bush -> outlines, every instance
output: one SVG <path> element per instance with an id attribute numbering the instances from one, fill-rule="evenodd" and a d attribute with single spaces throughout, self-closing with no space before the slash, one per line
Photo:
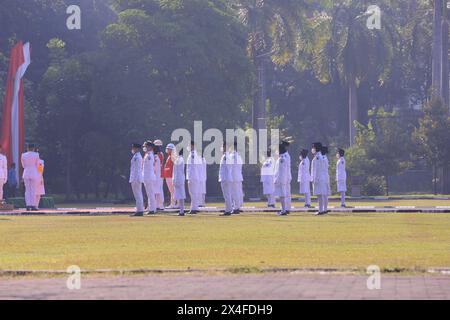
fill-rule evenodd
<path id="1" fill-rule="evenodd" d="M 376 196 L 385 195 L 386 193 L 386 189 L 387 187 L 385 178 L 381 176 L 368 176 L 362 188 L 362 194 L 366 196 Z"/>

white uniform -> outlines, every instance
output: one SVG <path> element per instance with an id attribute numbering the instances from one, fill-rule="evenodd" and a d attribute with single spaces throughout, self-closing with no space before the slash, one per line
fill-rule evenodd
<path id="1" fill-rule="evenodd" d="M 347 177 L 346 170 L 346 164 L 345 159 L 344 157 L 340 157 L 337 162 L 336 167 L 336 172 L 337 190 L 339 193 L 348 191 L 347 190 L 347 185 L 346 181 Z"/>
<path id="2" fill-rule="evenodd" d="M 174 192 L 174 197 L 176 201 L 184 200 L 186 199 L 185 184 L 185 166 L 184 159 L 182 156 L 178 156 L 174 164 L 173 171 L 173 175 L 172 180 L 173 178 Z"/>
<path id="3" fill-rule="evenodd" d="M 187 161 L 187 168 L 186 172 L 187 172 L 186 176 L 188 181 L 188 186 L 189 192 L 191 199 L 191 211 L 198 211 L 201 203 L 202 179 L 201 181 L 202 169 L 203 166 L 201 157 L 199 157 L 196 151 L 191 151 L 191 152 Z"/>
<path id="4" fill-rule="evenodd" d="M 237 151 L 231 152 L 232 172 L 232 194 L 233 210 L 240 210 L 243 204 L 243 196 L 244 198 L 243 189 L 243 176 L 242 171 L 243 161 L 241 157 Z"/>
<path id="5" fill-rule="evenodd" d="M 7 182 L 8 172 L 7 158 L 5 155 L 1 154 L 0 155 L 0 200 L 3 200 L 3 187 L 6 182 Z"/>
<path id="6" fill-rule="evenodd" d="M 233 211 L 232 192 L 233 185 L 232 170 L 231 157 L 230 153 L 226 152 L 222 157 L 220 162 L 219 175 L 219 182 L 220 182 L 223 195 L 225 202 L 225 210 L 228 214 Z"/>
<path id="7" fill-rule="evenodd" d="M 207 190 L 206 192 L 207 182 L 207 165 L 206 160 L 203 156 L 202 161 L 201 180 L 201 205 L 205 205 L 206 196 Z"/>
<path id="8" fill-rule="evenodd" d="M 326 177 L 326 181 L 328 193 L 327 195 L 329 196 L 332 195 L 331 188 L 331 184 L 329 172 L 329 161 L 327 155 L 322 156 L 324 157 L 326 170 L 325 171 Z"/>
<path id="9" fill-rule="evenodd" d="M 131 160 L 130 171 L 130 177 L 129 182 L 131 185 L 133 193 L 136 203 L 136 212 L 144 212 L 144 205 L 142 189 L 143 178 L 142 171 L 143 163 L 143 159 L 141 153 L 137 151 L 133 156 Z"/>
<path id="10" fill-rule="evenodd" d="M 275 191 L 275 195 L 279 197 L 287 198 L 290 194 L 290 190 L 289 186 L 290 182 L 289 169 L 288 165 L 290 164 L 285 152 L 285 154 L 280 155 L 280 156 L 276 163 L 275 168 L 274 177 Z"/>
<path id="11" fill-rule="evenodd" d="M 157 187 L 157 181 L 155 173 L 155 156 L 153 152 L 150 152 L 145 155 L 143 162 L 143 167 L 142 171 L 143 181 L 145 188 L 148 200 L 148 210 L 151 212 L 156 212 L 157 206 L 155 196 L 155 190 Z"/>
<path id="12" fill-rule="evenodd" d="M 39 159 L 39 154 L 36 152 L 27 152 L 22 155 L 21 160 L 24 171 L 22 176 L 24 181 L 25 187 L 25 201 L 27 207 L 37 207 L 36 200 L 37 199 L 36 194 L 36 188 L 40 179 L 40 175 L 38 171 Z"/>
<path id="13" fill-rule="evenodd" d="M 324 158 L 320 152 L 318 152 L 312 161 L 311 170 L 311 180 L 313 184 L 313 189 L 314 195 L 328 195 L 327 176 L 326 172 L 327 170 L 326 162 Z"/>
<path id="14" fill-rule="evenodd" d="M 291 158 L 289 152 L 286 152 L 285 154 L 287 162 L 288 172 L 288 182 L 289 180 L 288 189 L 288 195 L 286 201 L 286 207 L 287 211 L 290 211 L 291 209 L 291 202 L 292 198 L 291 193 L 292 172 L 291 171 Z"/>
<path id="15" fill-rule="evenodd" d="M 274 180 L 274 175 L 275 161 L 273 157 L 268 157 L 264 162 L 261 169 L 261 181 L 263 185 L 263 193 L 268 199 L 268 204 L 270 205 L 274 205 L 275 203 L 274 195 L 275 191 Z"/>
<path id="16" fill-rule="evenodd" d="M 308 157 L 304 158 L 306 159 L 301 160 L 298 171 L 299 193 L 302 194 L 310 194 L 311 192 L 310 184 L 311 182 L 310 165 L 310 161 Z"/>

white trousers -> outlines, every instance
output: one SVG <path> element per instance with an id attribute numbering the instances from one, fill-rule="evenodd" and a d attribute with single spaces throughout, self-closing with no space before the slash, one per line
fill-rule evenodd
<path id="1" fill-rule="evenodd" d="M 155 188 L 156 182 L 154 181 L 150 181 L 152 182 L 144 182 L 144 184 L 148 200 L 148 210 L 151 212 L 155 212 L 157 208 L 157 205 L 155 197 Z"/>
<path id="2" fill-rule="evenodd" d="M 3 188 L 5 183 L 3 182 L 4 181 L 0 182 L 0 200 L 4 200 Z"/>
<path id="3" fill-rule="evenodd" d="M 223 195 L 225 202 L 225 212 L 227 212 L 228 213 L 233 211 L 232 192 L 232 183 L 230 182 L 221 182 L 221 186 Z"/>
<path id="4" fill-rule="evenodd" d="M 25 198 L 26 206 L 29 207 L 37 207 L 36 200 L 37 200 L 36 193 L 36 188 L 38 183 L 38 179 L 34 179 L 26 178 L 24 179 L 25 189 Z"/>
<path id="5" fill-rule="evenodd" d="M 285 203 L 286 211 L 291 211 L 292 206 L 291 204 L 292 200 L 291 191 L 291 182 L 289 182 L 288 187 L 288 195 L 285 200 Z"/>
<path id="6" fill-rule="evenodd" d="M 140 182 L 132 182 L 131 185 L 133 193 L 136 203 L 136 212 L 144 212 L 144 205 L 142 189 L 142 183 Z"/>
<path id="7" fill-rule="evenodd" d="M 188 181 L 188 186 L 189 192 L 191 199 L 191 206 L 190 210 L 193 211 L 197 211 L 199 210 L 199 206 L 201 202 L 201 183 L 203 182 L 197 181 Z"/>
<path id="8" fill-rule="evenodd" d="M 236 210 L 240 209 L 243 204 L 243 189 L 242 182 L 231 182 L 232 186 L 232 197 L 233 209 Z"/>
<path id="9" fill-rule="evenodd" d="M 273 193 L 271 194 L 264 195 L 266 196 L 268 201 L 268 205 L 274 205 L 275 203 L 275 197 Z"/>

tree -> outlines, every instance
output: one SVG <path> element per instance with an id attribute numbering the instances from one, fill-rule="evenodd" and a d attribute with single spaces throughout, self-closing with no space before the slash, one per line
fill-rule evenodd
<path id="1" fill-rule="evenodd" d="M 423 107 L 424 116 L 419 121 L 419 126 L 414 132 L 414 140 L 418 147 L 416 153 L 418 157 L 423 159 L 429 164 L 433 171 L 433 181 L 435 194 L 438 194 L 438 168 L 448 168 L 450 165 L 450 145 L 446 142 L 450 141 L 450 118 L 448 109 L 443 104 L 441 98 L 435 98 Z"/>
<path id="2" fill-rule="evenodd" d="M 315 72 L 323 82 L 336 81 L 341 81 L 347 85 L 348 91 L 349 133 L 350 145 L 355 144 L 356 134 L 355 121 L 359 121 L 358 98 L 357 90 L 359 84 L 366 79 L 370 78 L 370 74 L 375 74 L 381 84 L 385 81 L 389 73 L 391 61 L 394 53 L 394 46 L 396 35 L 394 29 L 389 26 L 389 19 L 384 16 L 382 30 L 369 30 L 366 25 L 368 15 L 366 11 L 371 2 L 367 1 L 335 1 L 331 11 L 328 30 L 328 40 L 323 42 L 323 46 L 315 60 Z"/>
<path id="3" fill-rule="evenodd" d="M 359 174 L 369 176 L 383 176 L 386 182 L 386 194 L 389 195 L 389 176 L 401 174 L 402 172 L 411 167 L 410 156 L 410 140 L 407 127 L 400 122 L 396 114 L 384 111 L 382 107 L 378 109 L 374 109 L 369 112 L 369 122 L 367 126 L 359 124 L 355 144 L 348 153 L 358 155 L 355 159 L 359 163 L 354 163 L 350 157 L 348 165 L 350 169 L 355 164 L 355 169 Z"/>

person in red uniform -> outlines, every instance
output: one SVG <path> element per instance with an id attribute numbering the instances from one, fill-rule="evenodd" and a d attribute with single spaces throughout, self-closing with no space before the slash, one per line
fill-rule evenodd
<path id="1" fill-rule="evenodd" d="M 168 144 L 166 148 L 167 159 L 164 166 L 163 173 L 163 177 L 165 180 L 170 193 L 170 204 L 169 208 L 172 209 L 176 208 L 176 205 L 174 197 L 174 191 L 173 178 L 172 180 L 173 175 L 173 171 L 174 163 L 173 159 L 175 154 L 175 145 L 173 144 Z"/>

